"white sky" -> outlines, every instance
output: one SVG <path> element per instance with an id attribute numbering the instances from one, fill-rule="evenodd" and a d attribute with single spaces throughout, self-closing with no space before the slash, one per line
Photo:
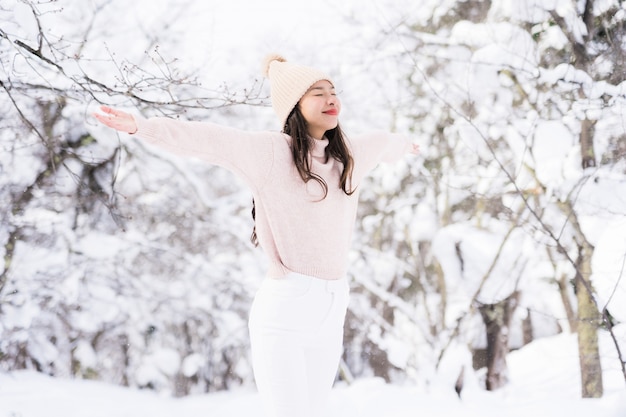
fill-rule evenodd
<path id="1" fill-rule="evenodd" d="M 181 17 L 176 28 L 184 32 L 181 47 L 177 52 L 178 58 L 200 64 L 211 63 L 217 67 L 223 62 L 240 63 L 247 67 L 253 62 L 257 63 L 253 71 L 258 73 L 261 59 L 269 52 L 279 52 L 291 60 L 298 59 L 311 54 L 317 56 L 326 53 L 348 49 L 354 34 L 347 31 L 348 26 L 341 22 L 349 12 L 351 1 L 331 2 L 326 0 L 310 1 L 277 0 L 259 1 L 242 0 L 190 2 L 186 0 L 160 0 L 156 2 L 150 1 L 150 15 L 145 22 L 148 27 L 158 27 L 159 23 L 170 17 L 168 11 L 172 6 L 188 4 L 186 15 Z M 136 4 L 133 8 L 134 19 L 144 22 L 145 8 Z"/>

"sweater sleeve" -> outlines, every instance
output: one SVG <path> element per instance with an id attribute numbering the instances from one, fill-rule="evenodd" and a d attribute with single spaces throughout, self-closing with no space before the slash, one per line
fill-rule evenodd
<path id="1" fill-rule="evenodd" d="M 408 137 L 402 134 L 383 132 L 375 132 L 355 137 L 351 142 L 351 146 L 355 163 L 355 176 L 359 180 L 365 176 L 380 163 L 393 163 L 397 162 L 412 149 L 412 143 Z"/>
<path id="2" fill-rule="evenodd" d="M 274 136 L 280 133 L 245 131 L 206 122 L 183 121 L 160 117 L 147 119 L 135 117 L 137 128 L 135 135 L 141 138 L 145 141 L 162 149 L 177 155 L 198 158 L 213 164 L 221 166 L 229 170 L 239 177 L 255 190 L 261 188 L 267 179 L 272 168 Z"/>

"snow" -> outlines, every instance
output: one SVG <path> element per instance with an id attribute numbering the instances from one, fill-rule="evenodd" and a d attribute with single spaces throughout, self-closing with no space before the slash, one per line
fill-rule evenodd
<path id="1" fill-rule="evenodd" d="M 204 358 L 200 355 L 196 353 L 189 355 L 183 359 L 181 367 L 182 372 L 184 376 L 189 377 L 196 375 L 201 368 L 204 362 Z"/>
<path id="2" fill-rule="evenodd" d="M 594 251 L 594 255 L 592 259 L 592 269 L 593 271 L 592 280 L 594 287 L 597 292 L 600 309 L 605 308 L 620 322 L 626 322 L 626 220 L 620 220 L 609 224 L 597 243 Z"/>
<path id="3" fill-rule="evenodd" d="M 567 166 L 568 156 L 575 148 L 571 134 L 562 123 L 553 121 L 546 121 L 538 124 L 536 128 L 532 152 L 534 159 L 536 175 L 542 183 L 552 187 L 562 184 L 564 178 L 570 177 L 567 173 L 568 169 L 573 169 Z M 575 174 L 570 176 L 577 178 L 580 174 L 579 169 Z"/>
<path id="4" fill-rule="evenodd" d="M 563 49 L 567 44 L 568 40 L 562 30 L 557 26 L 542 25 L 541 28 L 542 33 L 539 52 L 544 52 L 546 49 L 553 48 L 557 50 Z"/>
<path id="5" fill-rule="evenodd" d="M 500 252 L 509 224 L 481 213 L 466 219 L 461 209 L 445 228 L 439 214 L 452 205 L 462 205 L 471 197 L 500 195 L 512 214 L 522 207 L 519 193 L 505 194 L 507 184 L 485 141 L 504 137 L 513 147 L 516 184 L 534 194 L 543 219 L 566 245 L 573 243 L 569 220 L 553 203 L 567 195 L 586 236 L 594 247 L 592 280 L 600 306 L 622 323 L 626 320 L 625 266 L 626 242 L 624 163 L 583 171 L 579 163 L 578 131 L 581 117 L 596 120 L 594 146 L 598 161 L 611 152 L 624 129 L 626 81 L 615 87 L 566 62 L 549 68 L 538 67 L 538 58 L 550 48 L 561 49 L 569 42 L 561 28 L 546 20 L 553 9 L 579 39 L 585 32 L 571 0 L 493 0 L 488 23 L 460 22 L 448 35 L 411 33 L 427 44 L 411 64 L 440 69 L 424 82 L 423 98 L 402 90 L 402 82 L 394 82 L 398 54 L 409 51 L 401 41 L 372 50 L 370 40 L 389 30 L 393 14 L 408 9 L 417 20 L 444 20 L 457 0 L 396 1 L 397 11 L 372 2 L 309 2 L 304 5 L 289 0 L 209 2 L 154 1 L 126 3 L 118 0 L 102 3 L 101 18 L 83 52 L 94 59 L 84 67 L 101 77 L 137 77 L 105 68 L 112 55 L 117 62 L 142 62 L 152 71 L 174 55 L 183 67 L 198 68 L 203 85 L 229 84 L 234 90 L 260 76 L 259 61 L 267 52 L 281 52 L 290 60 L 311 64 L 324 61 L 341 82 L 347 120 L 356 120 L 358 129 L 385 126 L 394 110 L 424 107 L 431 113 L 422 121 L 394 119 L 397 131 L 417 131 L 418 139 L 429 143 L 450 111 L 438 102 L 457 109 L 468 99 L 476 107 L 476 119 L 457 118 L 443 124 L 450 153 L 441 157 L 441 192 L 435 193 L 428 170 L 413 167 L 415 181 L 405 182 L 406 165 L 380 170 L 373 184 L 373 212 L 364 217 L 361 225 L 366 239 L 390 223 L 393 237 L 380 237 L 386 247 L 399 242 L 411 248 L 360 248 L 352 256 L 356 287 L 395 311 L 395 324 L 383 323 L 368 301 L 354 297 L 353 313 L 376 316 L 363 332 L 385 352 L 402 375 L 390 385 L 369 377 L 366 369 L 352 385 L 339 384 L 332 394 L 332 416 L 567 416 L 622 417 L 626 414 L 626 389 L 612 340 L 601 332 L 605 396 L 597 400 L 581 400 L 575 335 L 553 336 L 569 325 L 554 279 L 575 274 L 572 265 L 545 256 L 555 246 L 524 217 Z M 21 346 L 57 379 L 23 370 L 0 374 L 0 417 L 83 416 L 256 415 L 259 405 L 246 356 L 245 313 L 263 263 L 228 237 L 248 233 L 250 224 L 238 219 L 249 204 L 249 193 L 231 191 L 239 185 L 221 171 L 202 170 L 188 160 L 167 157 L 112 132 L 90 125 L 89 130 L 99 141 L 78 151 L 85 160 L 102 161 L 123 143 L 114 190 L 137 205 L 125 207 L 129 218 L 146 216 L 149 226 L 128 221 L 123 233 L 110 234 L 95 216 L 88 226 L 76 221 L 80 232 L 74 234 L 73 211 L 43 189 L 33 189 L 35 200 L 51 203 L 12 214 L 11 224 L 35 229 L 50 244 L 20 241 L 12 258 L 14 275 L 3 293 L 0 348 L 16 347 L 6 355 L 16 356 Z M 468 346 L 485 347 L 484 324 L 469 313 L 474 293 L 482 303 L 499 301 L 517 289 L 524 289 L 508 336 L 513 349 L 522 346 L 521 321 L 530 316 L 535 338 L 542 338 L 507 356 L 510 384 L 493 394 L 482 390 L 482 370 L 471 372 Z M 172 380 L 206 377 L 207 369 L 222 366 L 224 351 L 236 358 L 228 372 L 244 386 L 219 393 L 201 394 L 203 385 L 194 386 L 187 398 L 173 398 Z M 437 294 L 438 287 L 416 300 L 396 294 L 413 283 L 406 276 L 425 263 L 406 251 L 439 260 L 445 276 L 446 294 Z M 3 145 L 1 161 L 11 168 L 12 185 L 30 184 L 41 162 L 26 140 Z M 129 349 L 124 375 L 132 386 L 153 386 L 155 391 L 115 386 L 100 382 L 62 379 L 71 373 L 119 382 L 122 346 Z M 73 28 L 73 21 L 84 20 L 96 3 L 73 1 L 53 27 Z M 29 6 L 16 1 L 14 30 L 26 38 L 37 30 Z M 82 162 L 75 160 L 55 178 L 56 192 L 72 194 Z M 549 116 L 529 107 L 513 114 L 517 88 L 524 88 L 533 103 L 557 101 Z M 468 317 L 440 364 L 435 361 L 456 323 Z M 346 29 L 345 21 L 370 16 L 356 40 Z M 463 366 L 466 370 L 463 397 L 460 401 L 451 388 Z M 239 127 L 263 128 L 262 117 L 236 119 Z M 186 248 L 168 244 L 201 228 Z M 623 353 L 626 335 L 623 324 L 616 328 L 617 342 Z M 608 75 L 613 68 L 611 60 L 598 60 L 595 65 Z M 595 13 L 608 9 L 615 0 L 595 1 Z M 440 150 L 425 145 L 423 156 L 438 157 Z M 418 253 L 417 245 L 432 242 L 432 252 Z M 183 228 L 190 215 L 201 220 L 191 228 Z M 14 76 L 27 70 L 17 58 Z M 497 252 L 499 257 L 487 280 L 483 281 Z M 183 202 L 167 190 L 179 187 Z M 581 90 L 583 99 L 562 99 Z M 179 331 L 181 323 L 191 326 L 183 337 Z M 155 206 L 167 213 L 167 218 L 158 217 Z M 191 346 L 175 343 L 188 336 Z M 517 74 L 517 84 L 502 69 Z M 68 63 L 67 71 L 73 75 L 79 70 Z M 399 189 L 391 202 L 385 197 Z M 625 4 L 613 19 L 624 15 Z M 128 338 L 120 341 L 116 328 Z M 253 108 L 256 114 L 271 109 Z"/>
<path id="6" fill-rule="evenodd" d="M 471 225 L 459 223 L 440 229 L 433 240 L 433 249 L 435 256 L 439 259 L 448 282 L 451 288 L 462 289 L 469 301 L 475 294 L 478 301 L 485 303 L 494 303 L 502 300 L 510 295 L 517 289 L 521 289 L 523 284 L 521 280 L 525 270 L 524 253 L 519 249 L 523 248 L 524 237 L 521 231 L 515 231 L 508 236 L 504 230 L 482 230 Z M 494 265 L 485 261 L 487 253 L 491 254 L 500 253 Z"/>
<path id="7" fill-rule="evenodd" d="M 172 349 L 167 349 L 161 348 L 152 353 L 145 356 L 137 371 L 137 381 L 140 386 L 147 386 L 150 384 L 167 385 L 168 377 L 173 377 L 180 368 L 181 360 L 178 352 Z"/>
<path id="8" fill-rule="evenodd" d="M 478 49 L 473 55 L 472 62 L 475 65 L 491 66 L 492 72 L 502 66 L 533 72 L 536 67 L 535 45 L 532 39 L 528 33 L 515 25 L 503 22 L 482 24 L 477 24 L 466 21 L 461 21 L 453 27 L 450 37 L 452 41 L 469 45 Z M 471 84 L 481 81 L 493 87 L 492 78 L 477 77 Z M 480 86 L 475 90 L 479 90 L 485 86 Z"/>
<path id="9" fill-rule="evenodd" d="M 582 87 L 588 90 L 592 85 L 593 80 L 586 72 L 576 69 L 573 65 L 562 63 L 552 69 L 544 70 L 541 75 L 542 80 L 550 84 L 560 84 L 559 88 L 568 88 L 572 90 Z M 560 83 L 565 83 L 570 85 L 564 85 Z"/>
<path id="10" fill-rule="evenodd" d="M 505 388 L 494 392 L 485 392 L 477 386 L 477 381 L 466 380 L 460 399 L 449 385 L 435 383 L 431 386 L 400 385 L 388 384 L 377 378 L 358 379 L 352 385 L 338 384 L 332 392 L 328 417 L 406 417 L 419 415 L 448 417 L 454 415 L 469 417 L 551 417 L 555 415 L 565 415 L 569 417 L 623 417 L 626 413 L 626 387 L 618 369 L 610 365 L 605 371 L 605 395 L 599 399 L 579 399 L 578 384 L 571 382 L 578 379 L 578 357 L 575 335 L 562 335 L 530 343 L 523 351 L 513 352 L 508 356 L 510 384 Z M 149 391 L 121 387 L 93 381 L 52 378 L 29 370 L 0 374 L 0 417 L 127 417 L 168 417 L 175 415 L 182 417 L 204 415 L 214 417 L 257 415 L 260 407 L 260 398 L 253 387 L 243 387 L 227 391 L 176 398 Z M 610 356 L 611 345 L 608 335 L 603 333 L 600 341 L 603 354 Z M 454 353 L 452 357 L 462 361 L 461 353 Z M 626 336 L 626 326 L 622 326 L 620 333 Z M 165 354 L 165 363 L 173 360 Z"/>

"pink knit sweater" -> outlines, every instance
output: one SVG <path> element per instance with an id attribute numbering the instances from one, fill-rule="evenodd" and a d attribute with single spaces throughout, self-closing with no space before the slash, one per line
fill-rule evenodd
<path id="1" fill-rule="evenodd" d="M 289 145 L 291 138 L 284 133 L 263 131 L 245 131 L 204 122 L 181 121 L 165 118 L 137 119 L 137 135 L 150 143 L 179 155 L 195 157 L 226 168 L 242 179 L 251 188 L 256 207 L 256 229 L 259 242 L 269 260 L 268 277 L 279 278 L 291 271 L 324 279 L 339 279 L 345 276 L 358 202 L 358 190 L 350 197 L 338 186 L 343 164 L 333 159 L 325 159 L 325 149 L 329 140 L 315 140 L 312 152 L 312 171 L 322 177 L 328 185 L 328 195 L 323 200 L 322 187 L 315 181 L 303 182 L 294 165 Z M 374 133 L 353 138 L 349 143 L 355 164 L 352 184 L 357 187 L 364 176 L 380 162 L 392 162 L 398 160 L 412 148 L 407 137 L 386 133 Z"/>

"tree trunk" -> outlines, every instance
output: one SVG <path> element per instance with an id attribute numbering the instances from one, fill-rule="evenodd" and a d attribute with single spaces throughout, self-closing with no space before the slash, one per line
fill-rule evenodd
<path id="1" fill-rule="evenodd" d="M 577 271 L 575 284 L 578 307 L 578 320 L 575 330 L 577 331 L 579 350 L 579 357 L 581 373 L 582 398 L 595 398 L 602 397 L 603 393 L 602 367 L 600 362 L 597 331 L 602 319 L 593 298 L 593 292 L 589 278 L 591 274 L 591 257 L 593 253 L 593 248 L 583 235 L 579 224 L 575 222 L 576 231 L 581 238 L 582 243 L 579 247 L 579 257 L 577 263 Z M 593 146 L 594 130 L 595 121 L 586 118 L 581 121 L 581 130 L 579 139 L 581 152 L 581 165 L 583 169 L 596 166 L 596 160 Z M 586 49 L 581 45 L 575 42 L 576 67 L 585 69 L 588 59 Z M 590 34 L 593 27 L 593 0 L 588 0 L 585 4 L 583 19 Z M 565 295 L 562 288 L 562 296 Z"/>
<path id="2" fill-rule="evenodd" d="M 576 290 L 578 306 L 578 333 L 579 357 L 581 372 L 582 398 L 598 398 L 603 396 L 603 388 L 602 369 L 600 359 L 598 343 L 598 328 L 601 321 L 601 317 L 593 298 L 591 284 L 589 280 L 591 273 L 591 255 L 594 251 L 586 241 L 580 249 L 580 254 L 578 260 L 578 270 L 576 278 Z"/>
<path id="3" fill-rule="evenodd" d="M 595 154 L 593 146 L 593 133 L 595 122 L 586 118 L 581 121 L 581 130 L 579 140 L 580 140 L 581 158 L 581 164 L 583 169 L 596 166 L 596 161 Z"/>
<path id="4" fill-rule="evenodd" d="M 389 360 L 388 352 L 380 347 L 374 341 L 369 341 L 367 348 L 367 356 L 369 364 L 374 373 L 374 376 L 384 379 L 387 383 L 391 382 L 391 378 L 390 371 L 394 366 Z M 394 309 L 387 303 L 383 303 L 382 310 L 382 317 L 386 323 L 389 323 L 392 327 L 395 319 Z M 383 327 L 381 330 L 384 334 L 385 331 Z M 388 291 L 392 291 L 391 286 Z"/>
<path id="5" fill-rule="evenodd" d="M 507 376 L 508 370 L 506 360 L 506 356 L 509 350 L 508 341 L 509 330 L 511 319 L 516 308 L 519 294 L 515 292 L 505 299 L 495 304 L 481 304 L 478 308 L 486 326 L 487 342 L 487 368 L 486 389 L 492 391 L 502 387 L 507 383 Z"/>
<path id="6" fill-rule="evenodd" d="M 530 343 L 534 340 L 533 322 L 532 320 L 531 309 L 527 307 L 527 314 L 526 318 L 522 321 L 523 339 L 523 344 L 524 346 Z"/>
<path id="7" fill-rule="evenodd" d="M 578 323 L 574 307 L 573 308 L 572 303 L 570 300 L 570 293 L 567 288 L 571 288 L 571 284 L 566 274 L 562 274 L 557 282 L 561 298 L 566 314 L 571 333 L 577 332 L 578 327 Z"/>

